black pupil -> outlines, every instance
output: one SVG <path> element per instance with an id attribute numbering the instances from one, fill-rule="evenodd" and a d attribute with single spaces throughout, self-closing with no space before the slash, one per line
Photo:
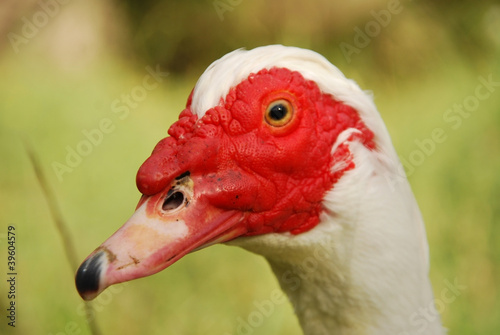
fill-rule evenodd
<path id="1" fill-rule="evenodd" d="M 285 117 L 288 112 L 287 107 L 284 105 L 280 103 L 281 104 L 277 104 L 271 107 L 269 114 L 270 118 L 277 121 L 281 120 Z"/>
<path id="2" fill-rule="evenodd" d="M 184 197 L 183 193 L 175 191 L 176 192 L 170 192 L 170 190 L 163 204 L 162 209 L 165 211 L 172 210 L 177 208 L 182 205 L 184 201 Z"/>

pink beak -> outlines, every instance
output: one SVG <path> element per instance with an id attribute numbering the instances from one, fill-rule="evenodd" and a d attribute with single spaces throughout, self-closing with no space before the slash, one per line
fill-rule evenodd
<path id="1" fill-rule="evenodd" d="M 82 263 L 76 275 L 76 286 L 83 299 L 91 300 L 110 285 L 154 274 L 166 268 L 188 253 L 216 243 L 227 241 L 244 234 L 246 229 L 242 223 L 245 216 L 244 212 L 233 210 L 222 210 L 211 205 L 203 199 L 193 194 L 193 180 L 189 177 L 184 177 L 181 181 L 177 181 L 174 186 L 158 194 L 141 199 L 138 208 L 129 220 L 114 234 L 99 247 Z"/>

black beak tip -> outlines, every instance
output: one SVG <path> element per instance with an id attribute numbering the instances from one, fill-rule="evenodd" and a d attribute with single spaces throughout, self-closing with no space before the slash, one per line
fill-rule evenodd
<path id="1" fill-rule="evenodd" d="M 76 287 L 81 297 L 85 300 L 92 300 L 100 291 L 100 279 L 102 270 L 102 266 L 104 255 L 102 251 L 95 254 L 83 262 L 76 273 L 75 280 Z"/>

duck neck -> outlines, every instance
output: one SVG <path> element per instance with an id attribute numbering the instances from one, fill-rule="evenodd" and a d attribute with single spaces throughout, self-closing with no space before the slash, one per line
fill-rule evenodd
<path id="1" fill-rule="evenodd" d="M 442 334 L 439 316 L 434 308 L 432 291 L 425 268 L 417 257 L 413 257 L 408 253 L 401 252 L 391 255 L 390 251 L 382 251 L 386 243 L 382 241 L 374 245 L 370 242 L 370 248 L 361 245 L 363 238 L 353 231 L 340 231 L 332 235 L 330 229 L 323 229 L 329 224 L 324 221 L 315 233 L 307 234 L 316 243 L 310 244 L 303 239 L 288 235 L 290 245 L 283 240 L 279 247 L 270 253 L 261 249 L 255 250 L 250 244 L 241 246 L 265 256 L 277 278 L 282 289 L 290 299 L 305 335 L 342 334 L 393 334 L 397 335 L 430 334 Z"/>
<path id="2" fill-rule="evenodd" d="M 363 169 L 363 161 L 357 161 L 357 168 L 347 173 L 323 199 L 324 210 L 319 224 L 310 231 L 296 235 L 288 233 L 277 233 L 237 239 L 232 243 L 264 256 L 268 261 L 280 284 L 294 306 L 295 311 L 305 335 L 340 334 L 393 334 L 398 335 L 443 334 L 439 316 L 434 307 L 434 299 L 428 275 L 428 251 L 424 227 L 419 210 L 406 178 L 391 184 L 384 173 L 384 162 L 373 158 L 368 164 L 370 168 Z"/>

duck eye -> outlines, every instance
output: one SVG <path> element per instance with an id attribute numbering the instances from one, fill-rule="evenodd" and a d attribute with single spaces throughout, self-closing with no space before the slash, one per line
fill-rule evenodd
<path id="1" fill-rule="evenodd" d="M 170 190 L 167 195 L 163 203 L 162 208 L 163 211 L 170 211 L 174 210 L 178 208 L 182 205 L 184 204 L 185 198 L 183 193 L 178 191 L 174 191 Z"/>
<path id="2" fill-rule="evenodd" d="M 291 119 L 293 115 L 293 106 L 289 101 L 282 99 L 273 102 L 268 106 L 266 110 L 265 117 L 266 122 L 272 126 L 281 127 L 287 124 Z"/>

